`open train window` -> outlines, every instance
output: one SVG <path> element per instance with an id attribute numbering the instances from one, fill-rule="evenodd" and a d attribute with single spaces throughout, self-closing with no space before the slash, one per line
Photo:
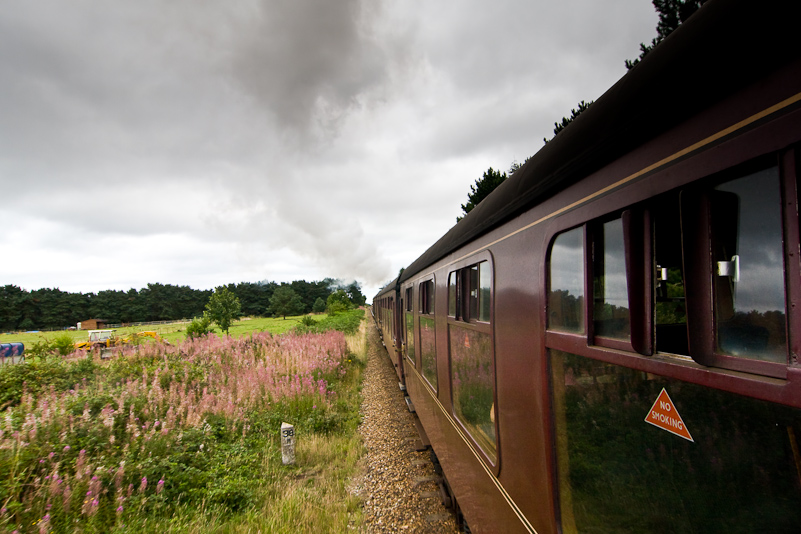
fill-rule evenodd
<path id="1" fill-rule="evenodd" d="M 690 355 L 702 364 L 781 377 L 785 376 L 788 357 L 784 232 L 783 197 L 795 198 L 795 181 L 782 175 L 775 157 L 756 161 L 711 178 L 704 184 L 681 192 L 681 204 L 688 305 L 687 316 Z"/>
<path id="2" fill-rule="evenodd" d="M 421 360 L 421 368 L 423 376 L 435 392 L 437 389 L 437 368 L 436 337 L 435 333 L 436 329 L 434 313 L 434 280 L 432 279 L 419 283 L 418 290 L 420 304 L 419 327 L 419 341 Z"/>
<path id="3" fill-rule="evenodd" d="M 465 322 L 490 322 L 491 304 L 491 268 L 489 262 L 483 261 L 450 273 L 449 278 L 449 315 Z"/>
<path id="4" fill-rule="evenodd" d="M 448 329 L 450 373 L 453 414 L 484 455 L 486 462 L 498 468 L 495 387 L 495 368 L 492 323 L 492 291 L 493 279 L 492 260 L 489 252 L 483 252 L 473 259 L 461 262 L 448 275 L 449 306 Z"/>

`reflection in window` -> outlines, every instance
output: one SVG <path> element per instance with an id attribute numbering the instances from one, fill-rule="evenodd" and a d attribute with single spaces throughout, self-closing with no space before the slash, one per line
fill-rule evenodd
<path id="1" fill-rule="evenodd" d="M 559 235 L 555 240 L 551 250 L 550 259 L 548 307 L 548 328 L 554 330 L 577 333 L 584 332 L 583 296 L 584 292 L 584 258 L 583 233 L 581 227 Z"/>
<path id="2" fill-rule="evenodd" d="M 420 315 L 419 319 L 422 374 L 426 380 L 436 392 L 437 388 L 437 375 L 436 344 L 434 310 L 434 280 L 429 280 L 419 284 L 420 302 Z"/>
<path id="3" fill-rule="evenodd" d="M 457 272 L 453 272 L 449 274 L 448 283 L 448 315 L 456 317 L 457 301 Z"/>
<path id="4" fill-rule="evenodd" d="M 489 322 L 490 320 L 491 302 L 491 274 L 488 262 L 483 262 L 479 264 L 479 308 L 478 321 Z"/>
<path id="5" fill-rule="evenodd" d="M 495 379 L 492 357 L 491 335 L 468 327 L 457 326 L 452 324 L 449 329 L 451 362 L 453 406 L 455 415 L 491 460 L 495 462 L 496 450 L 494 392 Z"/>
<path id="6" fill-rule="evenodd" d="M 421 354 L 422 374 L 435 391 L 437 390 L 437 370 L 435 334 L 435 322 L 433 317 L 420 316 L 420 342 Z"/>
<path id="7" fill-rule="evenodd" d="M 406 354 L 409 360 L 413 362 L 415 361 L 414 327 L 414 318 L 413 313 L 407 311 L 405 315 L 406 339 Z"/>
<path id="8" fill-rule="evenodd" d="M 404 333 L 406 344 L 405 348 L 408 359 L 414 362 L 416 357 L 415 352 L 414 326 L 413 301 L 413 288 L 407 288 L 405 291 L 405 311 L 404 315 L 405 331 Z"/>
<path id="9" fill-rule="evenodd" d="M 778 169 L 774 167 L 719 185 L 713 192 L 711 197 L 713 237 L 717 275 L 715 279 L 715 305 L 718 349 L 729 355 L 785 363 L 787 354 L 780 184 Z"/>
<path id="10" fill-rule="evenodd" d="M 625 252 L 622 219 L 618 218 L 603 224 L 595 238 L 594 257 L 594 327 L 595 335 L 626 340 L 630 339 L 630 321 L 625 261 Z"/>
<path id="11" fill-rule="evenodd" d="M 562 531 L 619 534 L 695 533 L 750 534 L 755 532 L 798 533 L 801 526 L 801 490 L 797 460 L 797 444 L 801 438 L 801 411 L 682 381 L 667 378 L 554 350 L 550 354 L 557 464 Z M 643 421 L 664 387 L 696 442 L 688 441 Z"/>
<path id="12" fill-rule="evenodd" d="M 470 320 L 476 320 L 484 322 L 490 322 L 491 294 L 491 274 L 488 262 L 482 262 L 467 269 L 469 280 L 469 311 L 468 316 Z"/>

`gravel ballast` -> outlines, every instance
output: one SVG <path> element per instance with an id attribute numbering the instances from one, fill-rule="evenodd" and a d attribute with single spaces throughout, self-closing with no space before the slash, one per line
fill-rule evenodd
<path id="1" fill-rule="evenodd" d="M 352 480 L 351 491 L 362 498 L 364 522 L 360 531 L 366 533 L 403 532 L 418 533 L 459 533 L 453 515 L 441 502 L 436 474 L 428 451 L 416 451 L 414 447 L 419 438 L 414 422 L 414 415 L 409 412 L 391 362 L 372 322 L 367 327 L 367 352 L 368 360 L 363 383 L 362 423 L 359 429 L 366 449 L 360 474 Z"/>

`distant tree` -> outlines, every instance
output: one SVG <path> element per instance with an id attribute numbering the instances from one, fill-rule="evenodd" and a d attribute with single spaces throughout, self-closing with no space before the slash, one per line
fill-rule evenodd
<path id="1" fill-rule="evenodd" d="M 304 307 L 301 297 L 294 291 L 290 285 L 280 285 L 273 293 L 270 303 L 270 309 L 273 314 L 283 316 L 284 320 L 287 315 L 298 315 L 303 313 Z"/>
<path id="2" fill-rule="evenodd" d="M 233 290 L 241 301 L 243 314 L 254 316 L 262 316 L 267 314 L 270 304 L 270 299 L 274 291 L 279 286 L 275 282 L 264 281 L 255 283 L 238 283 Z"/>
<path id="3" fill-rule="evenodd" d="M 476 180 L 475 184 L 471 186 L 471 191 L 468 195 L 468 203 L 460 205 L 464 214 L 456 218 L 458 223 L 461 220 L 497 187 L 507 179 L 507 174 L 495 170 L 491 167 L 484 173 L 482 177 Z"/>
<path id="4" fill-rule="evenodd" d="M 350 284 L 349 284 L 345 290 L 350 300 L 356 307 L 362 306 L 366 303 L 366 298 L 361 291 L 361 287 L 359 283 L 354 281 Z"/>
<path id="5" fill-rule="evenodd" d="M 327 302 L 326 310 L 331 316 L 351 309 L 353 305 L 347 293 L 343 289 L 339 289 L 329 295 Z"/>
<path id="6" fill-rule="evenodd" d="M 652 50 L 699 9 L 707 0 L 653 0 L 652 2 L 659 16 L 659 20 L 656 28 L 657 36 L 653 39 L 649 45 L 640 44 L 640 56 L 634 60 L 625 60 L 625 65 L 627 69 L 631 69 L 636 65 Z"/>
<path id="7" fill-rule="evenodd" d="M 0 331 L 8 331 L 17 330 L 22 319 L 22 312 L 20 304 L 28 296 L 27 292 L 15 285 L 5 285 L 0 290 Z"/>
<path id="8" fill-rule="evenodd" d="M 325 311 L 326 307 L 326 301 L 321 298 L 318 297 L 314 303 L 312 309 L 313 313 L 322 313 Z"/>
<path id="9" fill-rule="evenodd" d="M 232 322 L 239 317 L 241 308 L 239 300 L 234 293 L 227 288 L 223 287 L 218 287 L 210 298 L 206 306 L 206 310 L 204 314 L 210 321 L 218 325 L 223 332 L 227 335 Z"/>

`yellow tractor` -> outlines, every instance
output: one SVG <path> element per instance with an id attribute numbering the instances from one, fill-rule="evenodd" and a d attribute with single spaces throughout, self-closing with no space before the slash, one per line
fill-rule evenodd
<path id="1" fill-rule="evenodd" d="M 146 337 L 151 337 L 158 342 L 164 342 L 161 337 L 156 331 L 144 331 L 137 333 L 133 333 L 124 337 L 116 337 L 114 329 L 108 329 L 104 330 L 89 330 L 89 341 L 75 343 L 76 350 L 108 349 L 109 348 L 122 346 L 136 343 L 139 338 Z"/>

